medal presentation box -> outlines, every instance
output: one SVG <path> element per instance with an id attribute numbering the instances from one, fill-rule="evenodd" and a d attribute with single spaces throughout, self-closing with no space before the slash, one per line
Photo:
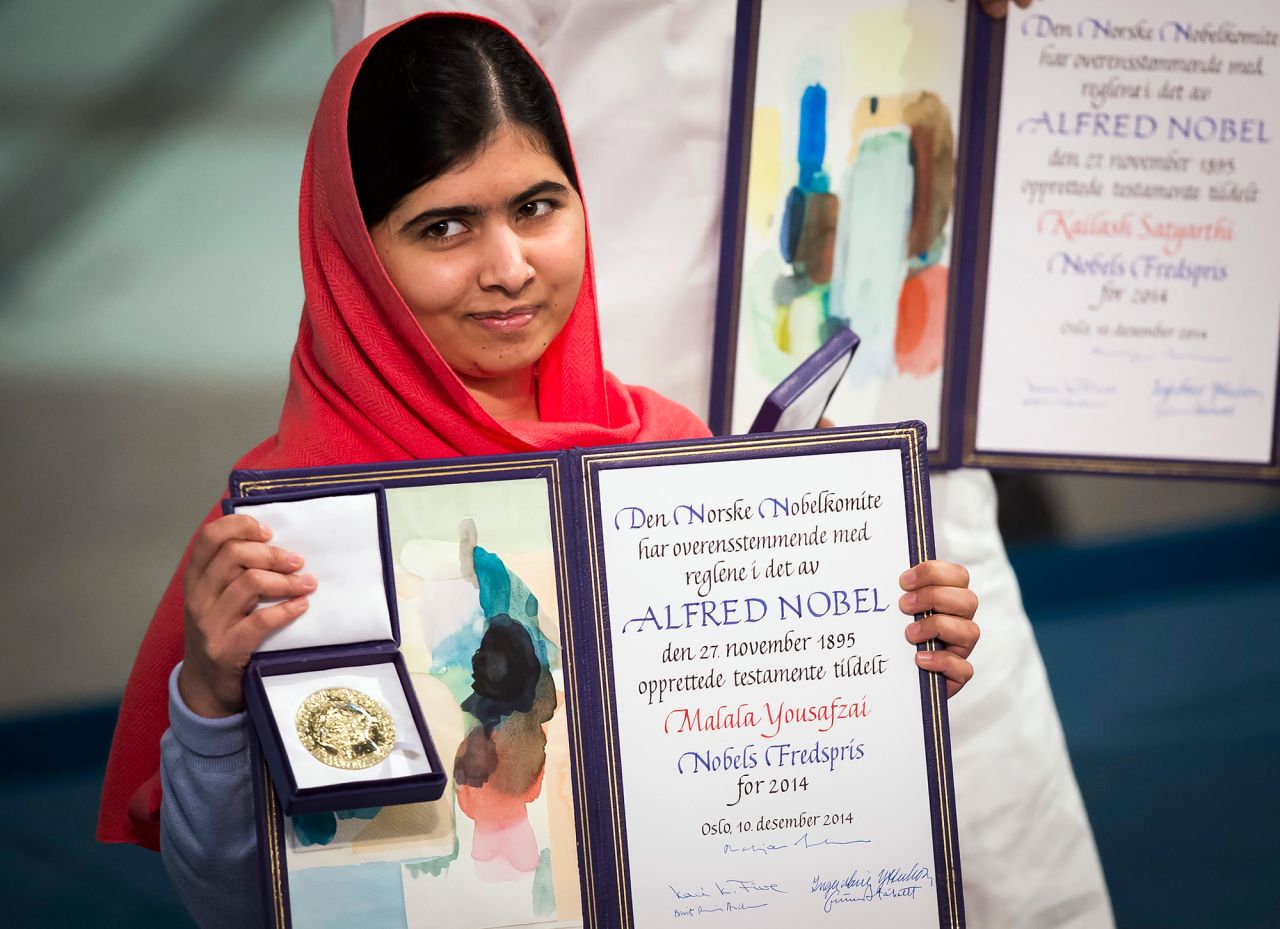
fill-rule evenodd
<path id="1" fill-rule="evenodd" d="M 766 398 L 748 431 L 753 434 L 792 431 L 817 428 L 834 393 L 849 367 L 860 340 L 848 327 L 840 327 L 794 371 L 783 380 Z"/>
<path id="2" fill-rule="evenodd" d="M 399 647 L 399 628 L 388 554 L 385 493 L 377 486 L 227 499 L 223 511 L 251 515 L 272 529 L 271 544 L 304 555 L 304 570 L 317 576 L 317 590 L 310 596 L 308 610 L 290 625 L 267 636 L 247 667 L 244 683 L 246 703 L 279 800 L 286 814 L 326 812 L 435 799 L 444 789 L 446 776 L 418 704 Z"/>
<path id="3" fill-rule="evenodd" d="M 918 422 L 512 456 L 234 474 L 231 492 L 248 501 L 297 491 L 375 485 L 385 490 L 403 654 L 451 781 L 440 800 L 340 818 L 317 840 L 313 820 L 285 816 L 268 779 L 258 777 L 260 833 L 272 926 L 319 929 L 360 913 L 364 924 L 494 929 L 507 926 L 673 927 L 697 921 L 762 929 L 787 924 L 962 928 L 964 919 L 944 680 L 918 669 L 899 606 L 901 572 L 932 555 L 925 434 Z"/>

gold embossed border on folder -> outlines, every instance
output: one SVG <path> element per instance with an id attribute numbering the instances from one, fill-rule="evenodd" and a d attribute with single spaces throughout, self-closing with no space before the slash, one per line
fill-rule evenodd
<path id="1" fill-rule="evenodd" d="M 607 608 L 602 577 L 603 537 L 597 519 L 599 500 L 596 490 L 598 473 L 611 465 L 672 462 L 697 456 L 697 460 L 765 455 L 772 451 L 848 451 L 899 448 L 910 489 L 908 504 L 913 563 L 931 559 L 930 531 L 931 519 L 928 509 L 926 450 L 921 426 L 904 424 L 846 432 L 842 430 L 723 439 L 711 444 L 701 441 L 652 448 L 585 450 L 581 453 L 580 488 L 583 505 L 585 553 L 589 575 L 583 593 L 595 622 L 596 663 L 609 800 L 609 838 L 612 848 L 618 901 L 604 925 L 635 929 L 630 901 L 624 812 L 622 808 L 619 742 L 615 724 L 617 710 L 611 686 Z M 964 921 L 961 897 L 946 718 L 945 693 L 939 674 L 921 672 L 924 684 L 925 737 L 931 749 L 930 789 L 939 811 L 935 831 L 935 853 L 941 862 L 943 890 L 939 895 L 941 924 L 949 929 L 963 929 Z M 932 640 L 923 648 L 937 650 Z"/>

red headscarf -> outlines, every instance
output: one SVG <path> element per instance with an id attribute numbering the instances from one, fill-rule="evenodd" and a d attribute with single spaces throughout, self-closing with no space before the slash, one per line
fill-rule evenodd
<path id="1" fill-rule="evenodd" d="M 373 43 L 398 26 L 391 26 L 359 43 L 338 62 L 321 99 L 304 162 L 299 213 L 302 272 L 306 298 L 278 431 L 237 462 L 241 468 L 280 468 L 510 453 L 703 436 L 707 429 L 691 412 L 647 389 L 624 386 L 602 367 L 590 245 L 580 293 L 568 322 L 541 358 L 537 384 L 540 422 L 497 422 L 480 407 L 434 348 L 385 273 L 365 228 L 353 183 L 347 143 L 347 113 L 352 84 Z M 189 546 L 157 609 L 138 654 L 121 707 L 102 795 L 97 836 L 101 841 L 128 842 L 159 848 L 159 740 L 167 725 L 167 676 L 183 655 L 183 577 Z"/>

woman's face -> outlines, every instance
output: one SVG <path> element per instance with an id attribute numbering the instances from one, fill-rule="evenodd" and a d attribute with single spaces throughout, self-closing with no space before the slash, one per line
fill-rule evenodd
<path id="1" fill-rule="evenodd" d="M 585 258 L 585 223 L 582 202 L 554 158 L 534 144 L 525 130 L 503 123 L 475 157 L 409 193 L 385 219 L 370 229 L 371 239 L 389 277 L 444 360 L 465 382 L 525 375 L 565 325 L 581 287 Z"/>

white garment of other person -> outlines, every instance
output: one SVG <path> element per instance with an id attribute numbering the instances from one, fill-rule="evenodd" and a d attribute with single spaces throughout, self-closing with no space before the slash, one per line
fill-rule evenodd
<path id="1" fill-rule="evenodd" d="M 333 0 L 335 49 L 340 53 L 376 29 L 427 10 L 467 12 L 495 19 L 515 33 L 548 72 L 563 107 L 592 224 L 604 354 L 608 367 L 626 382 L 647 385 L 705 415 L 708 408 L 737 0 L 481 0 L 427 3 L 422 0 Z M 985 929 L 1109 929 L 1114 923 L 1101 866 L 1069 758 L 1047 677 L 997 526 L 995 489 L 987 472 L 967 470 L 931 476 L 937 557 L 965 565 L 980 599 L 981 641 L 975 653 L 976 677 L 948 704 L 967 923 Z"/>

